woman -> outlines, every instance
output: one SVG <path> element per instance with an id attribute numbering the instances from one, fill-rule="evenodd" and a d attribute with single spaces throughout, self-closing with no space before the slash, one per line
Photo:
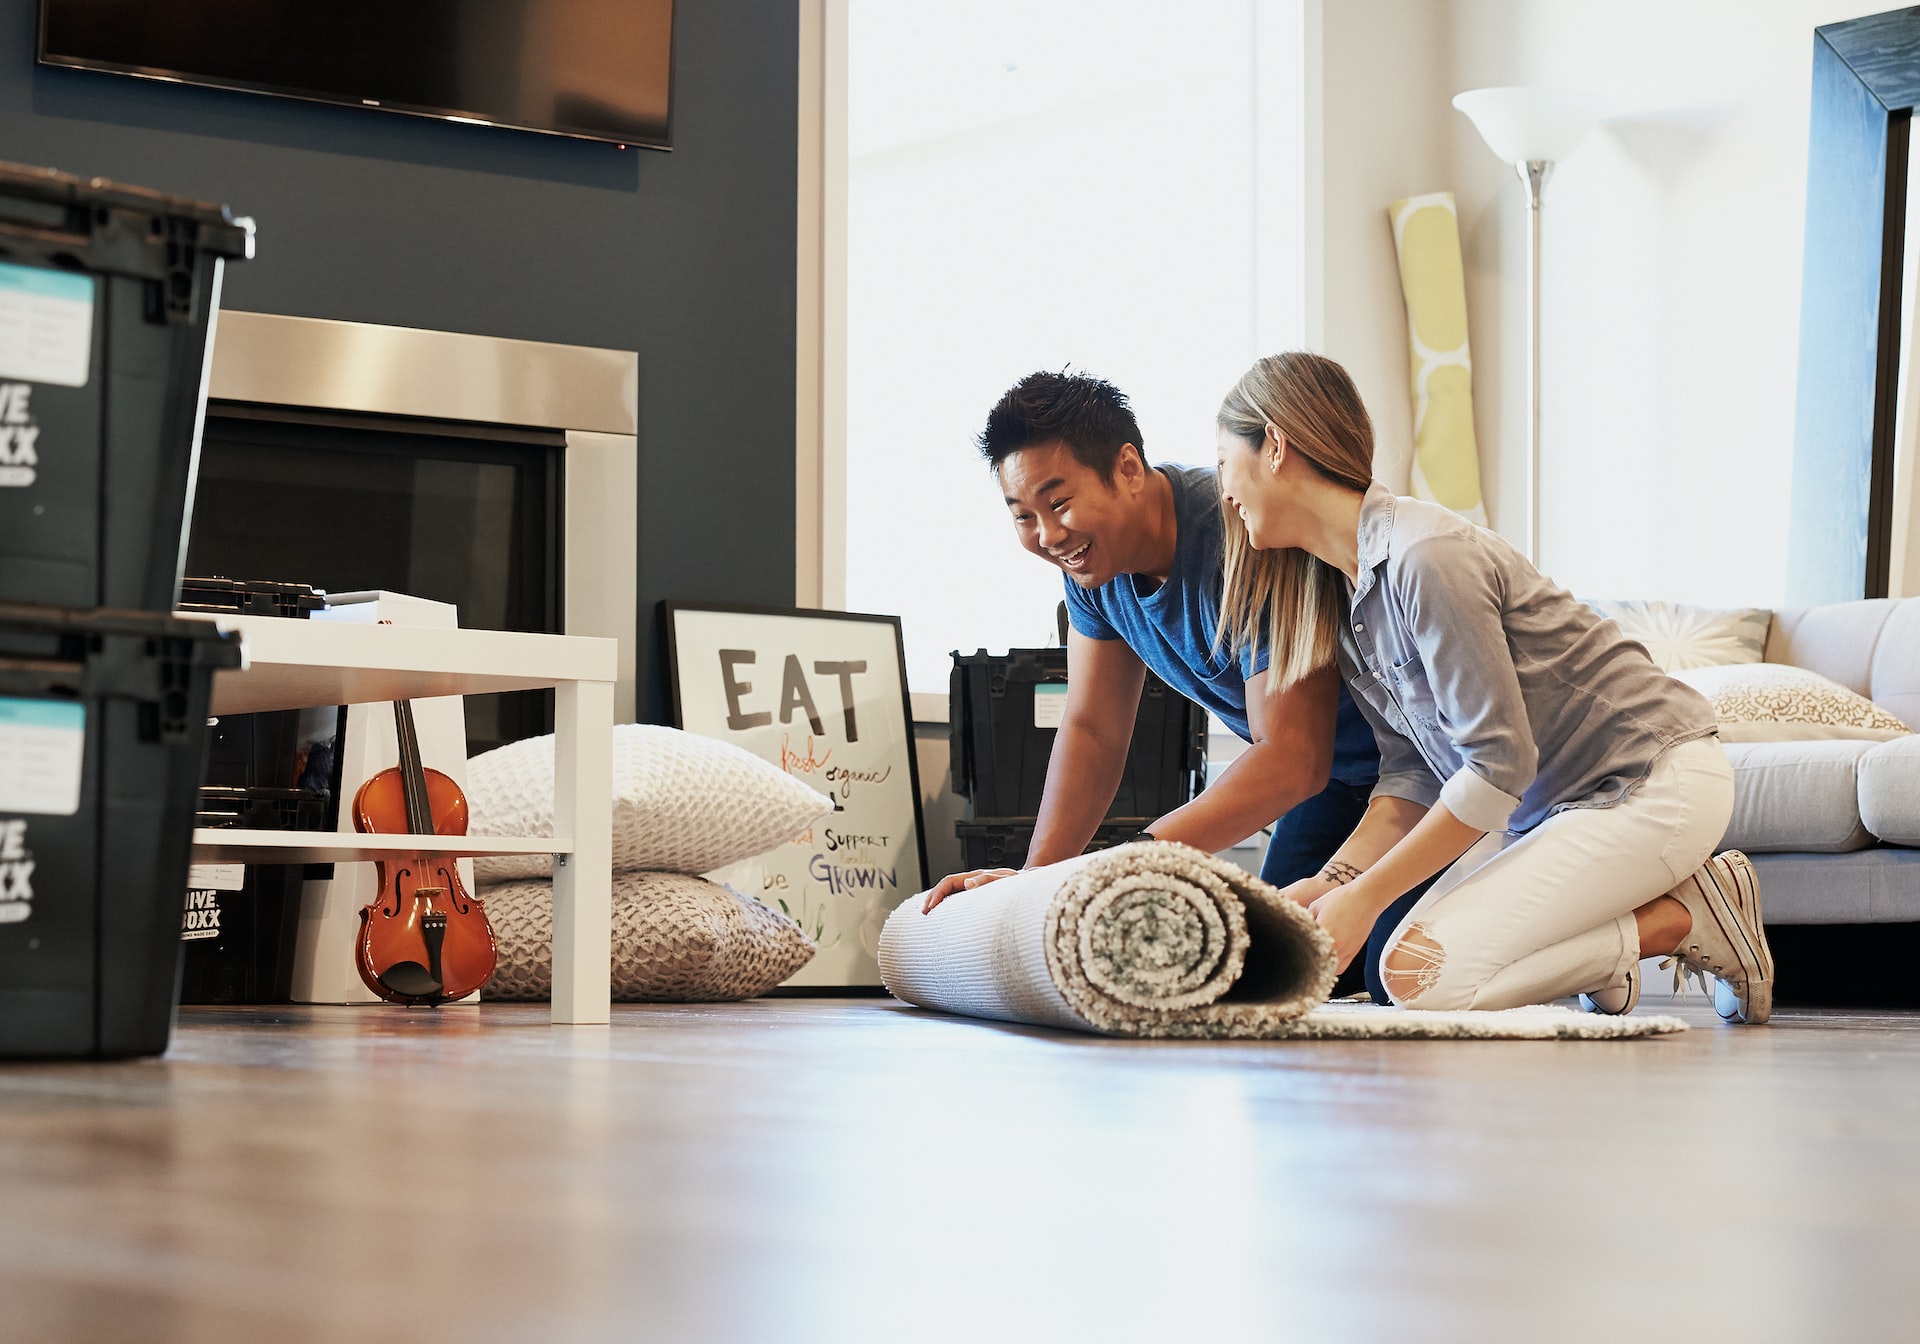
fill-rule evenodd
<path id="1" fill-rule="evenodd" d="M 1221 638 L 1237 646 L 1267 644 L 1278 687 L 1335 661 L 1377 734 L 1382 776 L 1362 822 L 1319 875 L 1287 888 L 1332 935 L 1342 967 L 1362 948 L 1375 916 L 1424 879 L 1446 870 L 1396 927 L 1381 965 L 1386 990 L 1401 1007 L 1499 1009 L 1581 993 L 1594 1011 L 1629 1012 L 1637 1000 L 1639 959 L 1669 954 L 1684 971 L 1713 976 L 1716 1008 L 1727 1021 L 1763 1023 L 1770 1013 L 1773 972 L 1750 863 L 1736 851 L 1709 859 L 1731 816 L 1733 781 L 1707 701 L 1654 666 L 1644 649 L 1544 577 L 1506 541 L 1434 504 L 1394 496 L 1372 478 L 1372 425 L 1351 380 L 1335 362 L 1298 351 L 1260 360 L 1228 395 L 1218 417 L 1219 478 L 1227 529 Z"/>

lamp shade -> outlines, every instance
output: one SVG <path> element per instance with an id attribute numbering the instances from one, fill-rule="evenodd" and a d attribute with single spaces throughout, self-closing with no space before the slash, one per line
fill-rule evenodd
<path id="1" fill-rule="evenodd" d="M 1600 121 L 1606 110 L 1606 101 L 1594 93 L 1527 87 L 1494 87 L 1463 92 L 1453 97 L 1452 106 L 1467 115 L 1493 152 L 1510 164 L 1534 161 L 1559 162 L 1572 152 Z"/>

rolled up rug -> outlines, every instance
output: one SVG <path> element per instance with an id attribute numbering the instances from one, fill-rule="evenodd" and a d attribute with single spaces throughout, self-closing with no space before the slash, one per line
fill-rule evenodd
<path id="1" fill-rule="evenodd" d="M 1602 1016 L 1546 1005 L 1492 1012 L 1428 1011 L 1325 1002 L 1336 976 L 1331 940 L 1306 911 L 1273 887 L 1234 865 L 1181 844 L 1136 842 L 1025 872 L 955 895 L 926 915 L 919 895 L 895 909 L 882 930 L 877 957 L 884 983 L 893 995 L 915 1006 L 961 1015 L 1130 1037 L 1305 1039 L 1614 1039 L 1681 1032 L 1686 1024 L 1669 1016 Z"/>
<path id="2" fill-rule="evenodd" d="M 1264 1037 L 1326 1000 L 1336 975 L 1331 941 L 1305 910 L 1247 872 L 1188 846 L 1165 842 L 1136 842 L 1016 875 L 952 897 L 926 915 L 918 897 L 901 904 L 885 924 L 878 949 L 882 977 L 889 991 L 909 1003 L 967 1015 L 1131 1036 Z"/>

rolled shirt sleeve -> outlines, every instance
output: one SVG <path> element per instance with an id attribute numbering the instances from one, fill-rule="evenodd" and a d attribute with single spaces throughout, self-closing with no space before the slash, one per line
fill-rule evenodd
<path id="1" fill-rule="evenodd" d="M 1429 685 L 1440 726 L 1453 744 L 1463 764 L 1441 788 L 1438 799 L 1462 822 L 1484 832 L 1504 831 L 1538 772 L 1539 757 L 1503 620 L 1498 568 L 1479 552 L 1481 541 L 1473 534 L 1439 533 L 1417 540 L 1401 554 L 1395 590 Z"/>

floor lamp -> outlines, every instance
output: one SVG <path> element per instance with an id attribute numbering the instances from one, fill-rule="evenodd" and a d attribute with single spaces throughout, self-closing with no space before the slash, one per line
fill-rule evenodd
<path id="1" fill-rule="evenodd" d="M 1529 231 L 1529 278 L 1528 503 L 1526 547 L 1530 560 L 1537 565 L 1540 559 L 1540 217 L 1543 190 L 1555 164 L 1572 152 L 1602 118 L 1603 102 L 1593 95 L 1569 91 L 1522 87 L 1494 87 L 1459 93 L 1451 105 L 1468 116 L 1490 149 L 1502 160 L 1512 164 L 1528 191 Z"/>

